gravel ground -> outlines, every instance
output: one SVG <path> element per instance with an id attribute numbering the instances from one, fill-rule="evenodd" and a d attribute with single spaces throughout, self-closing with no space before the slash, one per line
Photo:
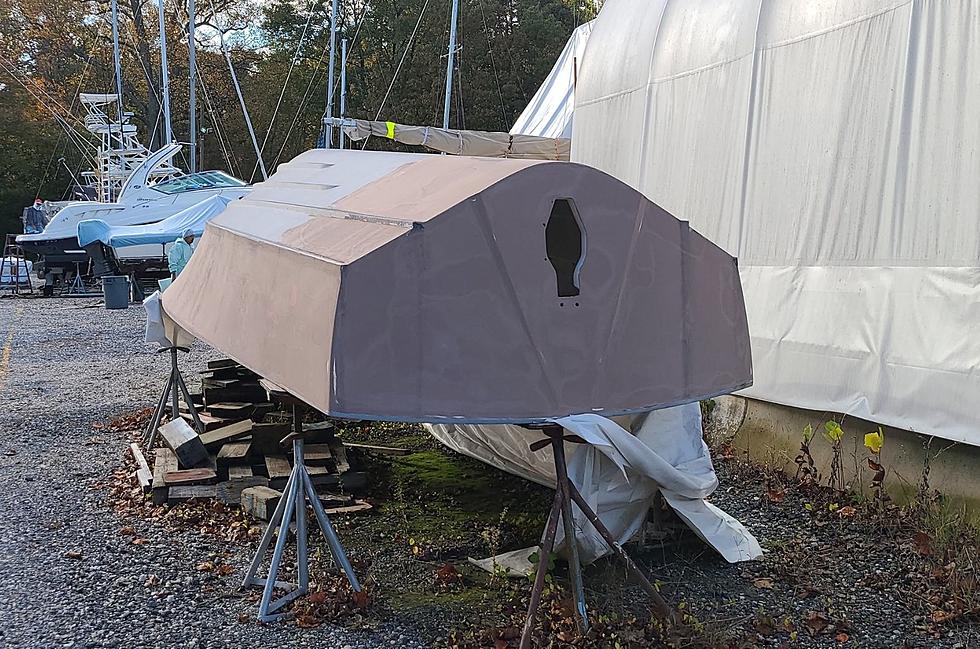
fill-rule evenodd
<path id="1" fill-rule="evenodd" d="M 124 520 L 106 506 L 106 482 L 128 442 L 124 433 L 92 429 L 92 424 L 148 405 L 162 389 L 169 361 L 142 343 L 143 312 L 140 308 L 109 312 L 92 299 L 0 299 L 0 531 L 0 647 L 216 647 L 311 646 L 336 648 L 429 647 L 455 618 L 435 607 L 401 616 L 386 610 L 369 630 L 328 627 L 304 630 L 288 623 L 265 626 L 254 623 L 256 604 L 235 591 L 253 547 L 218 542 L 196 532 L 167 532 L 163 526 L 142 520 Z M 911 541 L 882 541 L 874 522 L 810 516 L 805 497 L 789 487 L 776 503 L 769 498 L 760 472 L 729 461 L 718 463 L 721 487 L 711 500 L 744 523 L 758 537 L 767 553 L 762 561 L 730 566 L 692 537 L 675 544 L 635 552 L 676 605 L 683 601 L 712 635 L 738 642 L 724 646 L 941 648 L 960 649 L 980 647 L 980 633 L 971 625 L 931 626 L 922 607 L 910 606 L 922 581 Z M 605 609 L 636 606 L 637 589 L 622 586 L 621 573 L 612 562 L 601 561 L 588 569 L 589 600 Z M 196 566 L 218 553 L 237 570 L 225 578 L 202 572 Z M 183 363 L 189 377 L 216 353 L 200 345 Z M 393 551 L 386 566 L 419 565 Z M 133 545 L 133 536 L 119 534 L 123 525 L 133 525 L 144 545 Z M 828 627 L 811 637 L 807 622 Z M 411 570 L 399 577 L 406 583 L 412 582 Z M 342 532 L 357 535 L 356 522 Z"/>
<path id="2" fill-rule="evenodd" d="M 120 433 L 93 432 L 90 424 L 146 406 L 164 386 L 169 360 L 142 343 L 143 311 L 137 306 L 124 311 L 106 311 L 93 299 L 2 299 L 0 309 L 0 533 L 0 646 L 39 649 L 51 647 L 226 647 L 299 646 L 345 648 L 429 646 L 404 624 L 387 621 L 371 632 L 325 627 L 311 630 L 283 624 L 266 626 L 238 621 L 240 614 L 254 615 L 255 604 L 235 596 L 234 586 L 248 560 L 248 548 L 224 547 L 195 533 L 174 534 L 147 523 L 136 522 L 137 533 L 147 543 L 133 546 L 132 537 L 118 534 L 125 523 L 107 508 L 101 483 L 118 464 L 127 442 Z M 212 553 L 232 550 L 231 562 L 239 569 L 221 585 L 195 568 Z M 184 361 L 187 378 L 215 353 L 201 348 Z M 80 560 L 65 555 L 71 552 L 82 552 Z"/>

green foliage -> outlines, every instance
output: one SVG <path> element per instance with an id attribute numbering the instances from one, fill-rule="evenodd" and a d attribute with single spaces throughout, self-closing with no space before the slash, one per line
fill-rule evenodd
<path id="1" fill-rule="evenodd" d="M 215 30 L 225 29 L 231 55 L 269 171 L 317 143 L 326 102 L 330 1 L 296 2 L 289 0 L 255 3 L 244 0 L 224 0 L 214 16 L 208 3 L 198 3 L 199 126 L 202 132 L 200 168 L 223 169 L 247 180 L 257 180 L 255 157 Z M 112 92 L 113 80 L 107 2 L 43 3 L 38 0 L 12 0 L 0 7 L 0 61 L 16 68 L 12 75 L 0 66 L 0 144 L 5 155 L 0 163 L 0 218 L 4 230 L 19 230 L 20 209 L 32 201 L 40 186 L 43 198 L 61 199 L 73 173 L 87 168 L 77 148 L 66 140 L 51 111 L 76 124 L 81 115 L 76 92 Z M 550 69 L 575 25 L 593 18 L 593 10 L 573 5 L 574 0 L 462 0 L 459 18 L 457 68 L 451 112 L 451 127 L 507 131 Z M 426 0 L 357 0 L 340 3 L 335 108 L 339 115 L 339 38 L 349 38 L 347 114 L 354 117 L 392 119 L 405 123 L 441 125 L 450 2 L 430 0 L 399 75 L 382 110 L 382 103 Z M 120 1 L 124 102 L 146 145 L 160 144 L 159 81 L 155 3 Z M 188 141 L 188 54 L 184 5 L 168 5 L 166 17 L 174 137 Z M 371 140 L 370 147 L 395 147 L 391 142 Z"/>

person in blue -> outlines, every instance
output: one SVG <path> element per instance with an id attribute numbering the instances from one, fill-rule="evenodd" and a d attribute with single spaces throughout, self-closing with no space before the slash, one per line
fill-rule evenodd
<path id="1" fill-rule="evenodd" d="M 191 245 L 195 238 L 193 231 L 188 229 L 183 232 L 181 237 L 176 240 L 172 246 L 168 254 L 169 269 L 171 274 L 171 279 L 175 280 L 190 260 L 194 250 Z"/>

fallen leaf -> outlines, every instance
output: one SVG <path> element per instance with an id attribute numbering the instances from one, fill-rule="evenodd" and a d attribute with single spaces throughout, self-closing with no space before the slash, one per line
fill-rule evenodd
<path id="1" fill-rule="evenodd" d="M 203 572 L 210 572 L 214 570 L 214 566 L 212 562 L 208 561 L 207 562 L 203 562 L 197 565 L 197 570 Z"/>
<path id="2" fill-rule="evenodd" d="M 121 535 L 135 535 L 135 531 L 134 527 L 130 526 L 126 526 L 122 528 L 117 532 Z"/>
<path id="3" fill-rule="evenodd" d="M 362 590 L 362 591 L 353 593 L 353 600 L 356 607 L 363 610 L 367 608 L 369 601 L 368 595 L 366 591 Z"/>
<path id="4" fill-rule="evenodd" d="M 146 540 L 142 538 L 134 538 L 131 542 L 131 544 L 136 545 L 144 545 L 146 542 Z"/>
<path id="5" fill-rule="evenodd" d="M 226 576 L 232 574 L 234 571 L 234 567 L 229 564 L 222 564 L 217 567 L 217 572 L 219 575 Z"/>
<path id="6" fill-rule="evenodd" d="M 916 551 L 923 556 L 928 556 L 932 554 L 931 544 L 932 540 L 930 536 L 924 532 L 918 531 L 913 536 L 912 541 Z"/>
<path id="7" fill-rule="evenodd" d="M 494 649 L 509 649 L 509 642 L 503 639 L 497 639 L 494 644 Z"/>
<path id="8" fill-rule="evenodd" d="M 66 558 L 75 559 L 77 560 L 82 559 L 83 555 L 81 551 L 66 551 L 64 555 Z"/>
<path id="9" fill-rule="evenodd" d="M 826 629 L 829 623 L 828 618 L 823 613 L 812 611 L 807 616 L 806 625 L 811 635 L 817 635 Z"/>
<path id="10" fill-rule="evenodd" d="M 757 588 L 764 589 L 773 589 L 773 581 L 768 578 L 758 578 L 753 581 L 753 585 Z"/>
<path id="11" fill-rule="evenodd" d="M 767 496 L 770 501 L 775 503 L 779 503 L 783 501 L 785 496 L 785 490 L 780 489 L 771 488 L 767 490 Z"/>
<path id="12" fill-rule="evenodd" d="M 849 638 L 848 634 L 843 632 L 839 632 L 835 637 L 837 642 L 842 644 L 848 642 Z"/>
<path id="13" fill-rule="evenodd" d="M 948 621 L 954 617 L 953 615 L 941 609 L 937 609 L 931 613 L 930 617 L 933 622 L 938 623 L 942 623 Z"/>
<path id="14" fill-rule="evenodd" d="M 838 514 L 843 518 L 851 518 L 855 516 L 857 512 L 856 508 L 852 506 L 845 506 L 838 509 Z"/>

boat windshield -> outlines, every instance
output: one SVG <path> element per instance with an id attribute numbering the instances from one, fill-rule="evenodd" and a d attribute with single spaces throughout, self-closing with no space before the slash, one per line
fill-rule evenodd
<path id="1" fill-rule="evenodd" d="M 168 194 L 177 194 L 195 190 L 247 186 L 244 182 L 220 171 L 208 171 L 183 176 L 153 185 L 152 189 Z"/>

